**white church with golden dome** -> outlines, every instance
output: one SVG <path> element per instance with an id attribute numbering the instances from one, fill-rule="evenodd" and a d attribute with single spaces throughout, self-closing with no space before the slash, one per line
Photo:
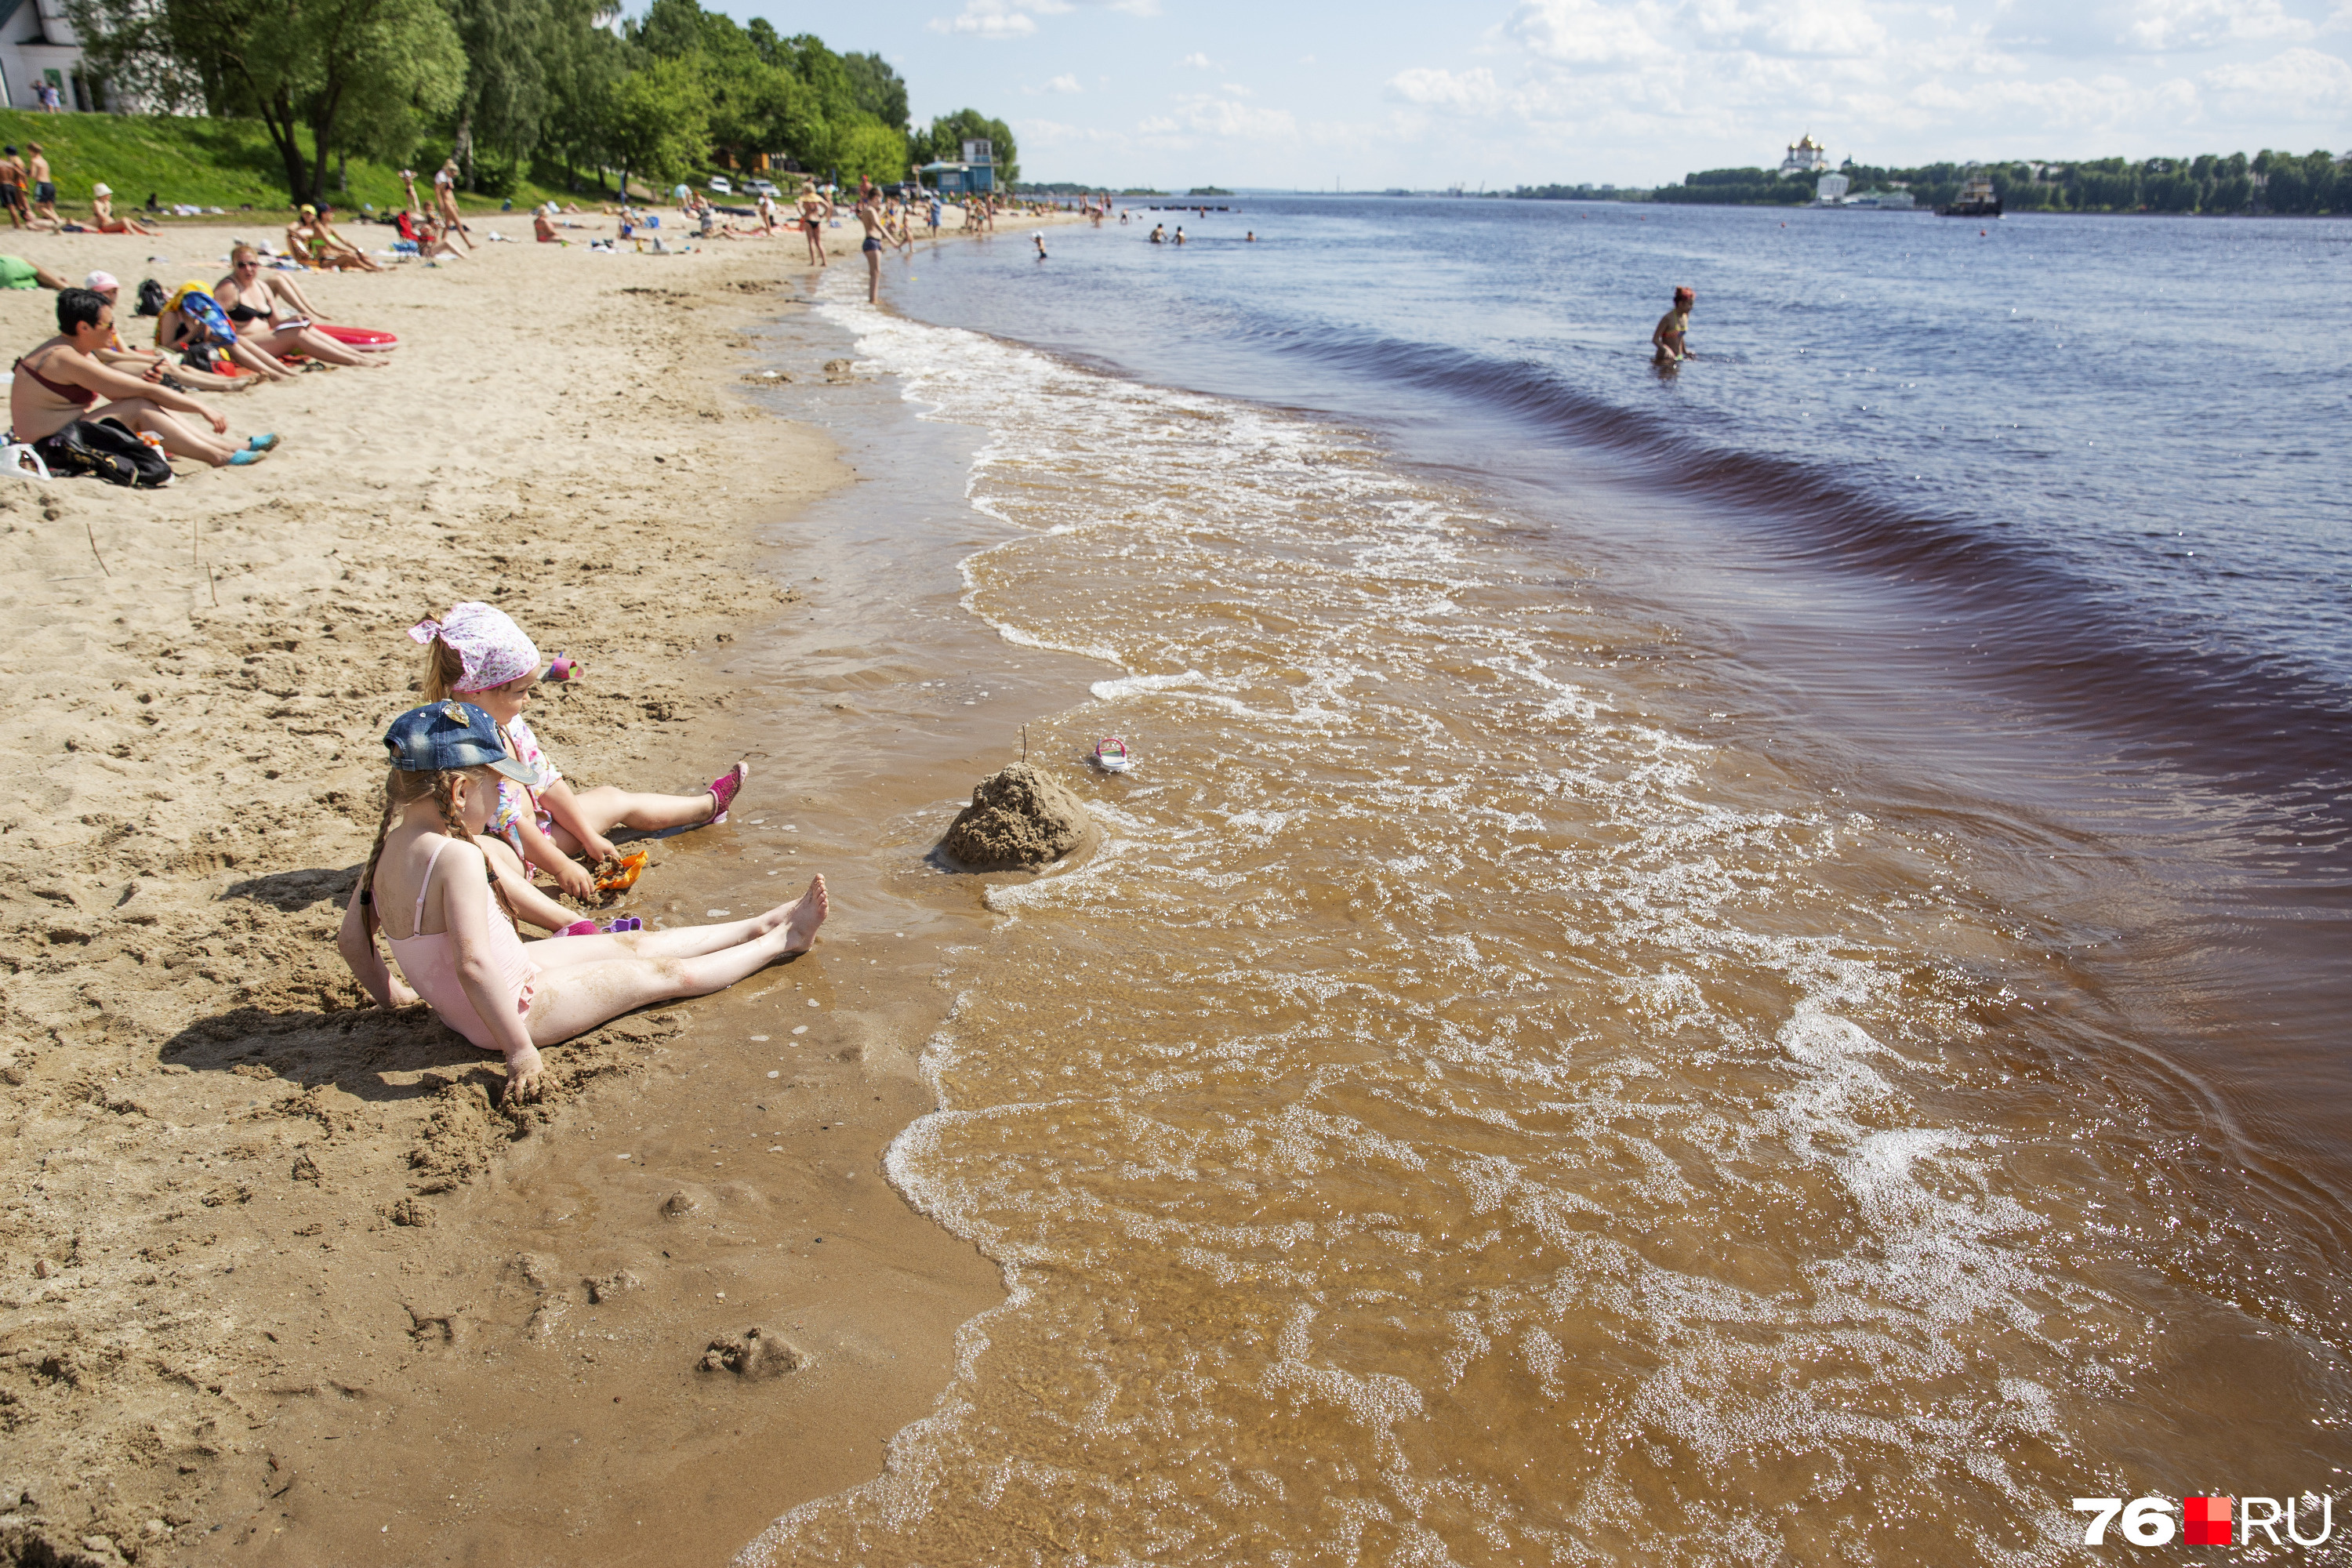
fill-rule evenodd
<path id="1" fill-rule="evenodd" d="M 1795 143 L 1790 144 L 1779 171 L 1781 176 L 1809 174 L 1829 172 L 1831 165 L 1825 147 L 1811 137 L 1809 131 Z"/>

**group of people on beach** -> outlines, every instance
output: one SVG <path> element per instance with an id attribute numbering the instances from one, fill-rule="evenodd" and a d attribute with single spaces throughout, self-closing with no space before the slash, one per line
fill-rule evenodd
<path id="1" fill-rule="evenodd" d="M 37 232 L 71 233 L 90 232 L 152 236 L 158 231 L 137 219 L 115 213 L 111 188 L 102 181 L 92 184 L 89 220 L 87 224 L 65 219 L 57 211 L 57 191 L 54 172 L 41 143 L 28 142 L 23 153 L 14 145 L 0 146 L 0 204 L 6 206 L 12 227 Z"/>
<path id="2" fill-rule="evenodd" d="M 539 874 L 583 904 L 596 897 L 596 868 L 618 866 L 614 830 L 650 832 L 723 823 L 750 771 L 741 762 L 693 795 L 635 793 L 606 785 L 573 792 L 530 728 L 523 712 L 541 679 L 577 679 L 578 666 L 547 661 L 512 617 L 487 603 L 468 602 L 408 629 L 426 649 L 420 704 L 394 718 L 383 737 L 390 764 L 375 839 L 339 929 L 338 947 L 361 985 L 385 1008 L 424 1001 L 441 1021 L 476 1046 L 506 1058 L 508 1101 L 537 1098 L 543 1070 L 540 1051 L 644 1005 L 724 989 L 782 956 L 809 948 L 830 907 L 822 875 L 796 899 L 747 920 L 661 931 L 637 921 L 579 919 L 536 883 Z M 525 945 L 520 929 L 529 923 L 552 934 Z"/>
<path id="3" fill-rule="evenodd" d="M 121 290 L 118 279 L 103 270 L 90 272 L 80 286 L 21 257 L 0 256 L 0 288 L 46 287 L 57 291 L 58 334 L 22 354 L 12 366 L 11 440 L 76 471 L 100 471 L 76 452 L 100 425 L 173 458 L 223 468 L 257 463 L 279 444 L 276 434 L 230 437 L 228 418 L 199 400 L 196 394 L 232 394 L 312 371 L 383 367 L 396 339 L 333 322 L 297 280 L 301 270 L 381 272 L 382 263 L 336 227 L 331 205 L 301 204 L 287 227 L 282 253 L 242 242 L 232 247 L 228 272 L 215 282 L 186 281 L 142 308 L 157 318 L 153 347 L 132 347 L 121 333 Z M 420 197 L 415 171 L 401 171 L 407 204 L 394 218 L 404 238 L 394 246 L 428 260 L 457 258 L 473 243 L 456 202 L 457 165 L 449 161 L 435 176 L 431 204 Z M 17 163 L 13 146 L 0 161 L 0 193 L 20 226 L 55 228 L 55 187 L 38 145 L 29 165 Z M 110 190 L 101 183 L 93 187 L 92 206 L 99 231 L 150 235 L 155 229 L 110 217 Z M 115 439 L 100 430 L 94 437 L 101 447 Z M 28 197 L 18 172 L 35 182 Z M 168 483 L 168 466 L 154 470 Z"/>
<path id="4" fill-rule="evenodd" d="M 320 328 L 327 319 L 289 273 L 267 267 L 257 248 L 241 243 L 232 249 L 229 272 L 208 289 L 200 279 L 183 283 L 160 304 L 153 348 L 132 347 L 120 332 L 121 283 L 110 272 L 92 271 L 79 287 L 18 258 L 0 258 L 31 269 L 36 283 L 55 289 L 58 333 L 21 355 L 13 365 L 10 404 L 12 441 L 63 459 L 91 434 L 79 426 L 105 424 L 175 458 L 222 468 L 256 464 L 279 444 L 276 433 L 231 437 L 228 417 L 198 399 L 196 393 L 237 394 L 263 382 L 287 380 L 306 370 L 383 366 L 386 348 L 355 348 Z"/>

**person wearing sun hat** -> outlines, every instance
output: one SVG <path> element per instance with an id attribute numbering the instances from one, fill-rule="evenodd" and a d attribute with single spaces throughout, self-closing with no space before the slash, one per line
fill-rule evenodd
<path id="1" fill-rule="evenodd" d="M 100 233 L 124 234 L 152 237 L 160 232 L 134 219 L 116 215 L 111 206 L 112 192 L 110 186 L 101 182 L 93 184 L 91 191 L 92 226 Z"/>
<path id="2" fill-rule="evenodd" d="M 583 854 L 592 864 L 602 864 L 618 855 L 606 835 L 622 826 L 646 832 L 722 823 L 749 773 L 742 761 L 695 795 L 637 793 L 604 784 L 575 794 L 545 753 L 522 716 L 543 668 L 538 647 L 508 614 L 488 604 L 472 602 L 457 604 L 445 618 L 426 618 L 408 629 L 411 637 L 429 649 L 421 689 L 428 700 L 455 695 L 478 703 L 499 722 L 512 752 L 535 775 L 527 787 L 502 786 L 494 827 L 525 861 L 556 879 L 566 891 L 583 897 L 593 879 L 572 857 Z"/>
<path id="3" fill-rule="evenodd" d="M 508 755 L 495 719 L 476 704 L 443 699 L 396 716 L 383 737 L 390 765 L 377 835 L 337 936 L 337 947 L 362 988 L 383 1007 L 396 1009 L 423 999 L 439 1020 L 478 1047 L 505 1057 L 507 1104 L 538 1099 L 544 1067 L 539 1052 L 641 1006 L 724 989 L 782 957 L 809 949 L 830 908 L 823 877 L 814 878 L 802 897 L 749 920 L 660 931 L 570 933 L 524 946 L 502 889 L 491 873 L 480 843 L 494 805 L 494 780 L 518 780 L 526 770 Z M 396 976 L 376 943 L 379 931 L 389 946 Z"/>
<path id="4" fill-rule="evenodd" d="M 177 364 L 162 351 L 129 349 L 121 333 L 120 282 L 112 274 L 98 269 L 89 274 L 83 286 L 113 306 L 115 329 L 110 344 L 99 350 L 95 355 L 101 363 L 155 384 L 176 389 L 232 393 L 245 391 L 256 384 L 255 378 L 226 376 Z M 248 445 L 255 450 L 268 451 L 279 443 L 275 433 L 252 438 Z"/>

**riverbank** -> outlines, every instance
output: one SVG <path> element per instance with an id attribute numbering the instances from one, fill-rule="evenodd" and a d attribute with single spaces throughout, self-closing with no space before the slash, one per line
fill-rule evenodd
<path id="1" fill-rule="evenodd" d="M 573 779 L 690 790 L 749 751 L 754 774 L 729 827 L 663 841 L 631 908 L 658 921 L 695 920 L 747 876 L 775 896 L 807 874 L 778 804 L 859 815 L 831 789 L 812 794 L 791 749 L 760 743 L 749 679 L 726 668 L 761 627 L 811 614 L 824 586 L 782 582 L 756 531 L 853 478 L 824 434 L 747 403 L 744 382 L 777 386 L 752 329 L 796 312 L 799 272 L 782 246 L 741 243 L 663 259 L 518 244 L 456 267 L 310 282 L 324 310 L 403 336 L 393 367 L 323 374 L 216 400 L 238 435 L 278 429 L 286 445 L 255 470 L 189 473 L 166 491 L 130 494 L 85 480 L 0 489 L 0 548 L 19 714 L 7 740 L 9 884 L 0 888 L 5 1211 L 0 1211 L 0 1415 L 9 1430 L 0 1556 L 12 1561 L 412 1561 L 437 1531 L 568 1533 L 580 1558 L 660 1561 L 723 1557 L 788 1501 L 858 1479 L 946 1379 L 954 1328 L 996 1297 L 995 1271 L 908 1210 L 871 1174 L 883 1142 L 928 1103 L 912 1051 L 942 1008 L 919 943 L 866 954 L 845 1014 L 835 976 L 861 936 L 848 910 L 814 953 L 720 997 L 625 1018 L 552 1053 L 549 1102 L 511 1118 L 496 1110 L 497 1066 L 425 1017 L 363 1010 L 330 939 L 376 823 L 381 724 L 412 698 L 411 621 L 466 596 L 494 599 L 588 673 L 533 704 L 534 727 Z M 212 278 L 231 235 L 176 230 L 164 241 L 48 237 L 31 258 L 59 271 Z M 761 1382 L 700 1369 L 709 1342 L 760 1326 L 803 1370 Z M 709 1106 L 714 1066 L 748 1088 L 724 1136 L 671 1124 Z M 0 321 L 21 349 L 47 335 L 50 294 L 0 295 Z M 624 1153 L 642 1200 L 587 1213 L 576 1196 Z M 802 1009 L 715 1055 L 704 1025 Z M 859 384 L 818 363 L 785 371 L 819 397 Z M 140 268 L 126 255 L 166 245 L 181 259 Z M 729 1291 L 705 1270 L 757 1276 Z"/>

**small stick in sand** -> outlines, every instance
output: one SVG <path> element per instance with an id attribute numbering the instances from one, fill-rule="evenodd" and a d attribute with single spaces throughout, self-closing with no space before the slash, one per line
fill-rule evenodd
<path id="1" fill-rule="evenodd" d="M 207 568 L 208 584 L 210 584 L 212 604 L 215 608 L 218 605 L 216 577 L 216 571 Z"/>
<path id="2" fill-rule="evenodd" d="M 101 568 L 102 574 L 110 578 L 110 570 L 106 565 L 95 542 L 94 528 L 86 519 L 86 530 L 93 553 Z"/>

